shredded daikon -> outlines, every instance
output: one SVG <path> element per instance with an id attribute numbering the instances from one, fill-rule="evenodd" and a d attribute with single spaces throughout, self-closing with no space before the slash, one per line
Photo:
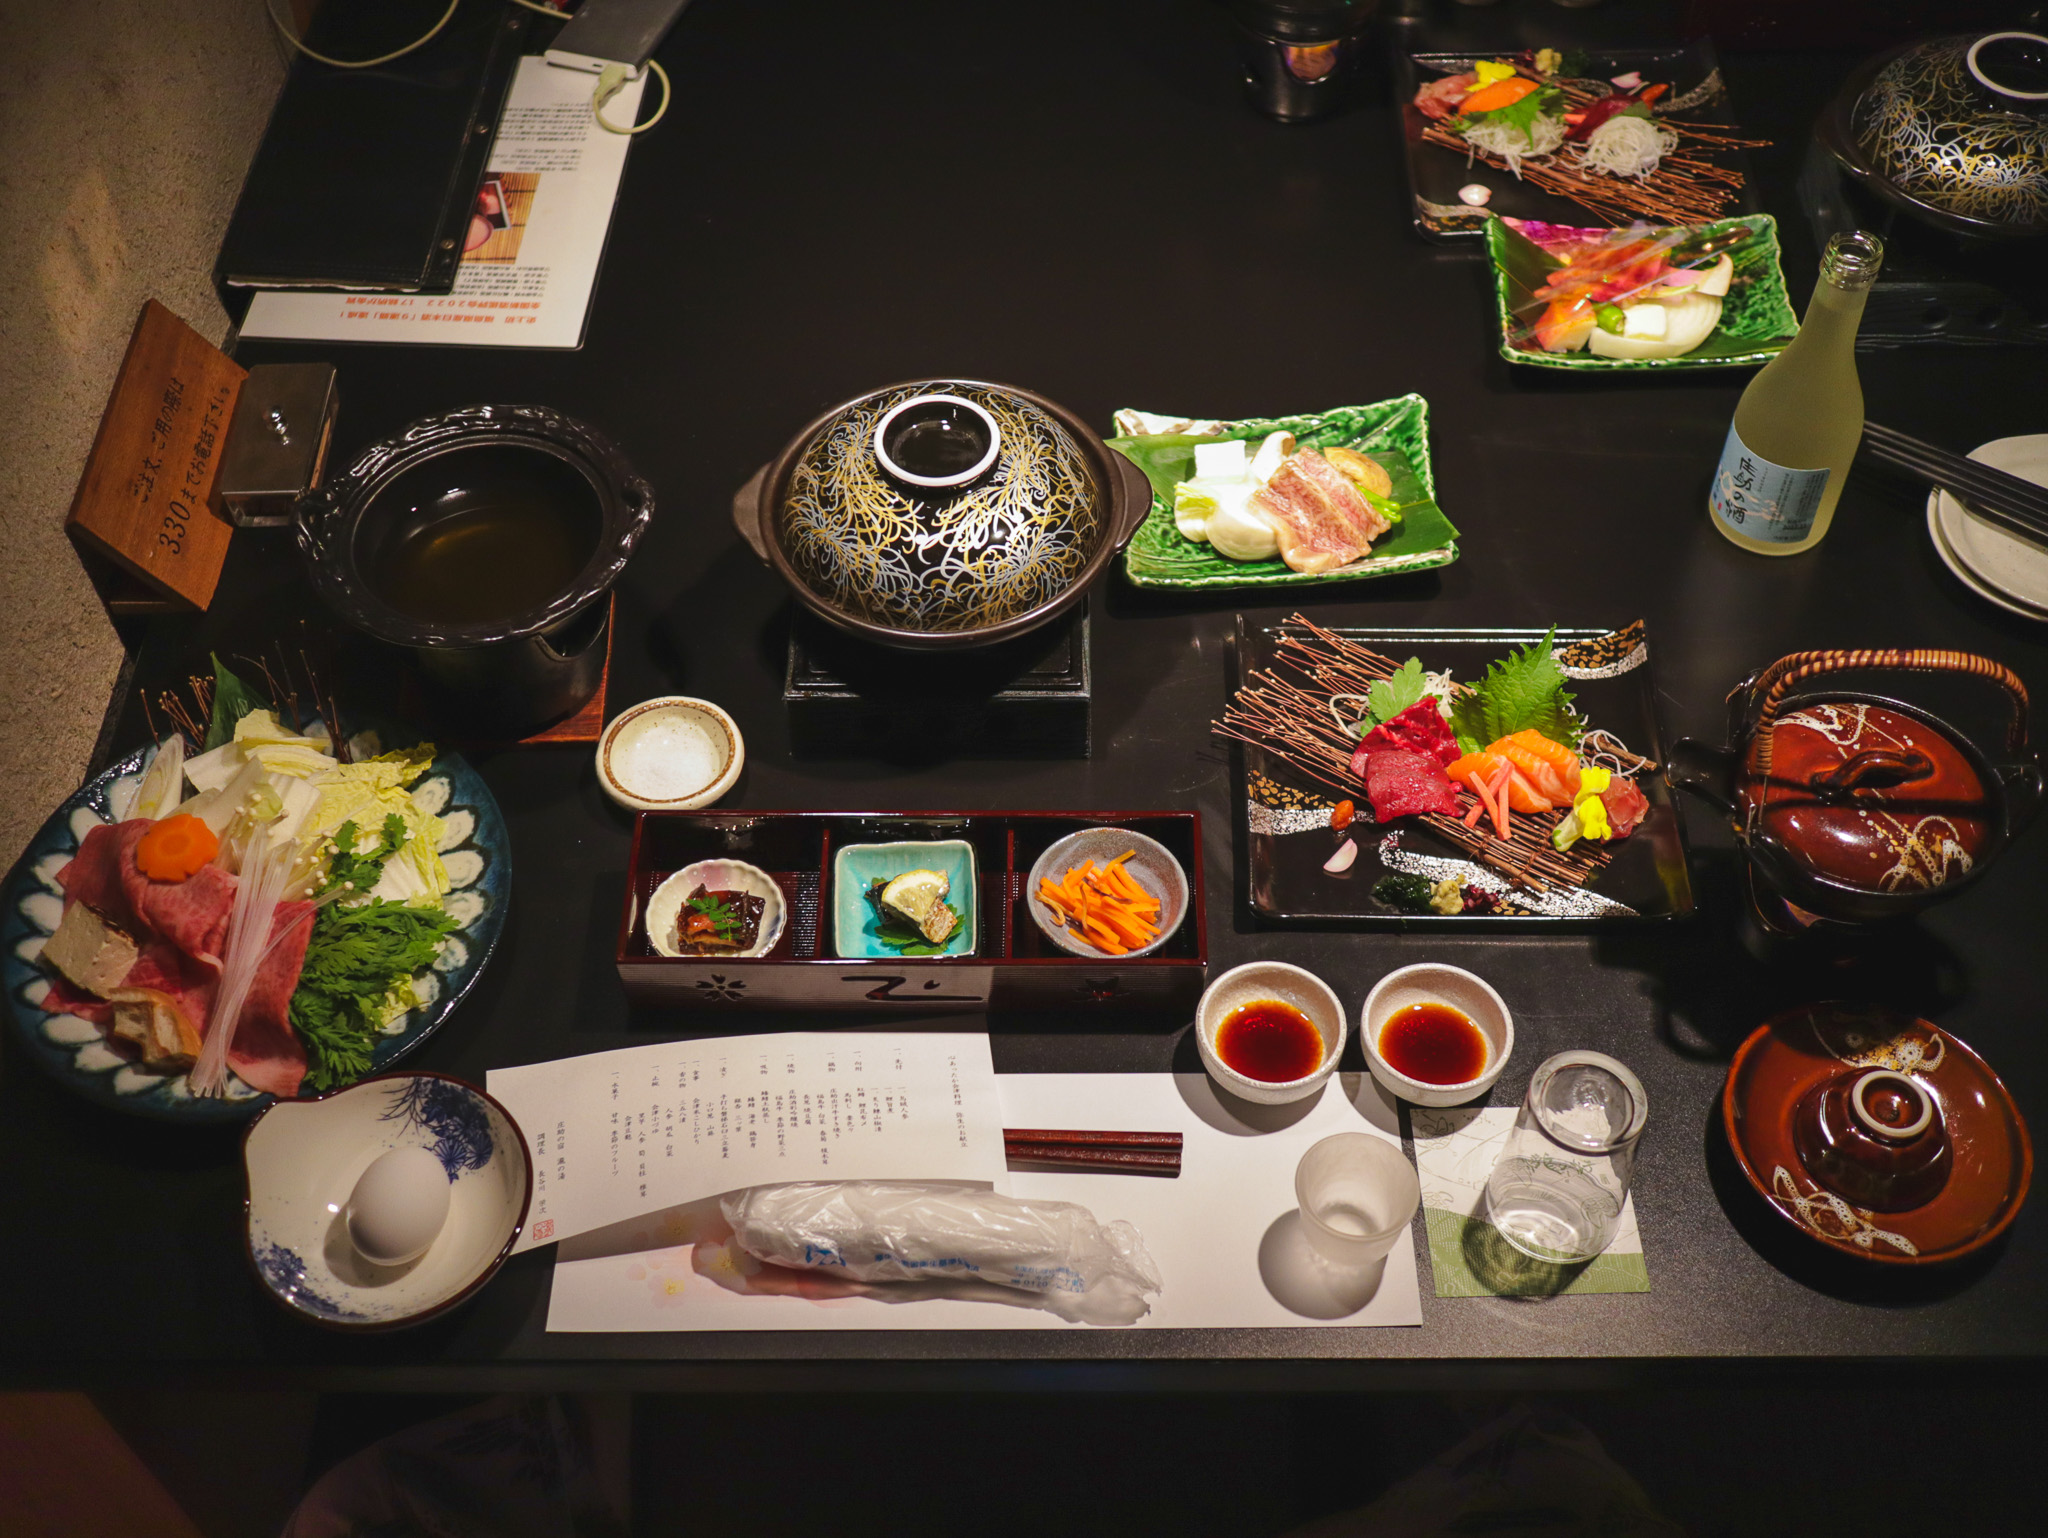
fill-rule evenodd
<path id="1" fill-rule="evenodd" d="M 1618 114 L 1596 128 L 1585 143 L 1579 159 L 1584 170 L 1620 177 L 1646 178 L 1654 173 L 1662 159 L 1678 142 L 1678 133 L 1648 119 Z"/>
<path id="2" fill-rule="evenodd" d="M 1555 152 L 1565 141 L 1567 131 L 1560 120 L 1540 113 L 1532 118 L 1527 134 L 1507 124 L 1481 122 L 1462 130 L 1468 144 L 1504 160 L 1511 172 L 1519 178 L 1521 161 L 1525 158 L 1537 158 Z"/>

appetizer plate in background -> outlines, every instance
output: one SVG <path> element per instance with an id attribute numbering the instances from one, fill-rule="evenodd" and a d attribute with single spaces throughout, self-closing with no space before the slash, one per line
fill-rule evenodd
<path id="1" fill-rule="evenodd" d="M 1125 575 L 1137 587 L 1178 589 L 1225 589 L 1316 585 L 1401 574 L 1445 566 L 1458 559 L 1457 531 L 1434 501 L 1434 484 L 1428 444 L 1428 406 L 1421 396 L 1412 394 L 1374 404 L 1299 415 L 1219 423 L 1221 432 L 1136 434 L 1110 439 L 1111 445 L 1144 470 L 1154 489 L 1152 508 L 1123 553 Z M 1273 431 L 1292 432 L 1302 447 L 1349 447 L 1373 457 L 1387 470 L 1402 517 L 1361 559 L 1326 573 L 1301 573 L 1290 568 L 1280 559 L 1236 562 L 1179 533 L 1173 513 L 1173 485 L 1192 477 L 1195 444 L 1243 439 L 1255 444 Z"/>
<path id="2" fill-rule="evenodd" d="M 1457 879 L 1487 891 L 1508 890 L 1508 880 L 1436 836 L 1419 818 L 1401 818 L 1385 828 L 1375 824 L 1362 786 L 1351 795 L 1357 819 L 1340 833 L 1328 825 L 1337 794 L 1302 775 L 1276 753 L 1238 743 L 1239 822 L 1244 832 L 1251 908 L 1261 920 L 1349 928 L 1476 928 L 1631 923 L 1682 916 L 1693 909 L 1682 821 L 1665 771 L 1647 632 L 1638 625 L 1619 632 L 1558 628 L 1553 641 L 1578 714 L 1590 726 L 1604 729 L 1658 766 L 1635 777 L 1651 809 L 1585 888 L 1558 889 L 1548 911 L 1506 914 L 1411 915 L 1392 910 L 1371 897 L 1373 885 L 1390 873 Z M 1509 652 L 1541 641 L 1545 631 L 1516 629 L 1365 629 L 1339 626 L 1333 632 L 1400 661 L 1417 656 L 1426 670 L 1449 669 L 1455 682 L 1472 683 Z M 1233 689 L 1277 661 L 1280 626 L 1250 626 L 1239 616 Z M 1354 864 L 1337 874 L 1323 867 L 1347 836 L 1358 846 Z"/>
<path id="3" fill-rule="evenodd" d="M 42 826 L 0 891 L 0 980 L 17 1035 L 30 1055 L 68 1088 L 89 1099 L 129 1113 L 178 1122 L 239 1122 L 274 1100 L 230 1074 L 221 1098 L 193 1098 L 184 1075 L 149 1073 L 107 1044 L 100 1027 L 73 1015 L 47 1013 L 39 1004 L 50 982 L 37 958 L 62 915 L 63 895 L 56 878 L 92 827 L 109 821 L 117 788 L 126 796 L 157 750 L 152 746 L 138 749 L 75 792 Z M 440 1026 L 481 975 L 501 932 L 511 877 L 509 837 L 497 804 L 480 775 L 458 754 L 442 752 L 415 789 L 446 826 L 440 852 L 452 884 L 444 906 L 460 922 L 421 985 L 431 999 L 388 1025 L 374 1053 L 371 1072 L 380 1074 L 412 1051 Z"/>
<path id="4" fill-rule="evenodd" d="M 1415 228 L 1423 238 L 1438 242 L 1478 241 L 1491 213 L 1564 224 L 1594 223 L 1599 217 L 1575 200 L 1542 190 L 1506 171 L 1421 138 L 1428 121 L 1413 104 L 1416 91 L 1431 81 L 1468 72 L 1479 58 L 1509 56 L 1395 49 L 1395 79 Z M 1697 98 L 1697 105 L 1669 116 L 1736 134 L 1720 78 L 1718 58 L 1709 39 L 1702 38 L 1680 45 L 1652 48 L 1588 49 L 1586 77 L 1605 80 L 1634 71 L 1646 82 L 1670 82 L 1672 103 Z M 1748 214 L 1759 207 L 1744 151 L 1727 149 L 1704 156 L 1710 163 L 1740 173 L 1743 180 L 1730 212 Z M 1484 208 L 1461 203 L 1459 189 L 1476 182 L 1492 194 Z"/>
<path id="5" fill-rule="evenodd" d="M 1532 294 L 1562 262 L 1498 217 L 1486 220 L 1485 237 L 1493 267 L 1500 356 L 1512 363 L 1589 372 L 1639 371 L 1756 366 L 1767 362 L 1789 343 L 1799 326 L 1785 287 L 1775 221 L 1769 214 L 1754 214 L 1692 226 L 1650 226 L 1648 234 L 1659 238 L 1678 228 L 1688 229 L 1715 254 L 1727 254 L 1733 262 L 1734 276 L 1716 328 L 1699 347 L 1677 357 L 1633 359 L 1597 356 L 1589 351 L 1547 352 L 1527 333 L 1544 303 Z M 1580 225 L 1572 229 L 1604 234 L 1606 228 Z"/>

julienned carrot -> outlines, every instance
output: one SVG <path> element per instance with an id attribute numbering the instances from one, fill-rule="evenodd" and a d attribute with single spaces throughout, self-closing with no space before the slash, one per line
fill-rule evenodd
<path id="1" fill-rule="evenodd" d="M 1160 902 L 1138 884 L 1123 865 L 1136 851 L 1131 850 L 1098 868 L 1091 859 L 1065 872 L 1058 883 L 1043 877 L 1036 896 L 1082 937 L 1108 954 L 1122 955 L 1151 943 L 1160 933 L 1154 920 L 1160 912 Z"/>
<path id="2" fill-rule="evenodd" d="M 1481 816 L 1485 815 L 1487 808 L 1484 798 L 1479 796 L 1475 793 L 1474 803 L 1463 819 L 1464 824 L 1468 829 L 1475 828 Z"/>
<path id="3" fill-rule="evenodd" d="M 1511 809 L 1508 802 L 1507 788 L 1514 771 L 1511 763 L 1504 762 L 1489 784 L 1494 800 L 1493 815 L 1497 836 L 1504 841 L 1510 839 L 1511 821 Z"/>

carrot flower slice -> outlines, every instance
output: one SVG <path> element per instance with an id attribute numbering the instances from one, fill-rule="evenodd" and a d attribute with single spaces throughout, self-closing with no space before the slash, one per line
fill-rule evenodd
<path id="1" fill-rule="evenodd" d="M 183 882 L 212 862 L 219 852 L 219 840 L 204 820 L 190 814 L 179 814 L 158 821 L 138 841 L 135 851 L 137 867 L 148 879 L 170 883 Z"/>

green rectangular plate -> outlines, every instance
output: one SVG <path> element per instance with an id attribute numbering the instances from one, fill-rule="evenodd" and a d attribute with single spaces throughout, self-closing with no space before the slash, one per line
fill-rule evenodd
<path id="1" fill-rule="evenodd" d="M 1736 270 L 1718 327 L 1701 346 L 1679 357 L 1660 359 L 1609 359 L 1586 352 L 1549 353 L 1531 343 L 1521 347 L 1512 340 L 1515 308 L 1530 302 L 1533 293 L 1562 263 L 1496 217 L 1486 223 L 1486 241 L 1493 266 L 1500 355 L 1514 364 L 1581 371 L 1653 371 L 1752 366 L 1766 363 L 1789 343 L 1799 326 L 1786 291 L 1774 218 L 1767 214 L 1753 214 L 1684 227 L 1709 236 L 1744 225 L 1755 232 L 1728 250 Z M 1660 236 L 1677 227 L 1652 227 Z M 1608 233 L 1604 228 L 1586 227 L 1596 233 Z"/>
<path id="2" fill-rule="evenodd" d="M 980 921 L 973 846 L 963 839 L 843 845 L 836 852 L 833 869 L 832 916 L 834 947 L 840 958 L 903 959 L 906 953 L 880 939 L 877 917 L 864 895 L 875 878 L 892 878 L 912 870 L 927 869 L 943 872 L 952 885 L 948 900 L 964 919 L 937 955 L 950 957 L 973 954 Z"/>
<path id="3" fill-rule="evenodd" d="M 1125 575 L 1135 586 L 1178 589 L 1220 589 L 1310 586 L 1406 573 L 1448 565 L 1458 558 L 1457 531 L 1436 504 L 1428 443 L 1428 406 L 1422 396 L 1411 394 L 1393 400 L 1311 414 L 1229 422 L 1215 435 L 1158 434 L 1112 438 L 1109 443 L 1144 470 L 1155 492 L 1151 510 L 1123 553 Z M 1177 531 L 1172 510 L 1173 485 L 1191 476 L 1196 443 L 1261 438 L 1278 429 L 1293 433 L 1302 446 L 1321 448 L 1344 446 L 1372 456 L 1390 473 L 1393 499 L 1402 509 L 1402 520 L 1362 559 L 1327 573 L 1295 572 L 1279 560 L 1236 562 L 1219 555 L 1207 544 L 1189 540 Z"/>

